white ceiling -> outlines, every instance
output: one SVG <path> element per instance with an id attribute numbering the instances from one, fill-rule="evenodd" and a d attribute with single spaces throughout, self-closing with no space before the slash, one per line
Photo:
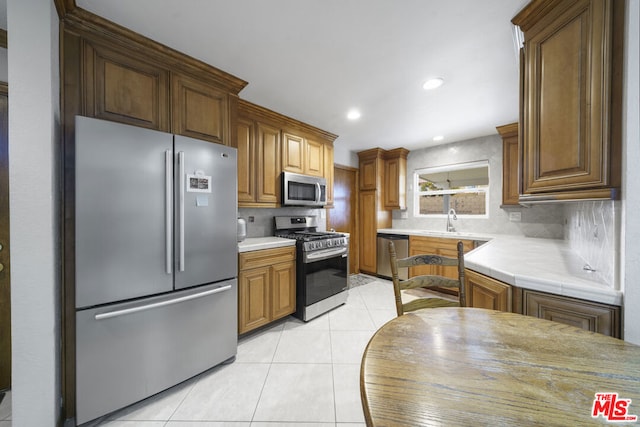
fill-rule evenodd
<path id="1" fill-rule="evenodd" d="M 496 133 L 495 127 L 516 121 L 518 116 L 518 62 L 510 20 L 529 0 L 182 0 L 77 0 L 77 5 L 159 42 L 199 59 L 249 82 L 240 94 L 242 98 L 339 135 L 336 144 L 356 151 L 372 147 L 393 148 L 401 146 L 411 149 L 437 144 L 431 140 L 435 135 L 445 135 L 442 144 Z M 427 92 L 421 88 L 425 79 L 436 76 L 446 79 L 442 88 Z M 357 107 L 363 116 L 356 122 L 346 120 L 346 112 Z"/>

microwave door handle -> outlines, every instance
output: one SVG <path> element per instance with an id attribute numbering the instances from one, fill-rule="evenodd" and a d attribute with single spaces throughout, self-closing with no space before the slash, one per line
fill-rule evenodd
<path id="1" fill-rule="evenodd" d="M 316 182 L 316 203 L 320 203 L 321 195 L 321 188 L 320 183 Z"/>

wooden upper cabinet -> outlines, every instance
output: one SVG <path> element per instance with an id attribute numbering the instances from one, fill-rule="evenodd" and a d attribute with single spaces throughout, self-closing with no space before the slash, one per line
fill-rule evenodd
<path id="1" fill-rule="evenodd" d="M 523 30 L 525 38 L 523 61 L 521 110 L 522 128 L 522 170 L 523 200 L 551 199 L 612 198 L 617 193 L 611 189 L 620 186 L 620 119 L 621 51 L 619 47 L 624 29 L 623 12 L 624 2 L 611 0 L 545 1 L 534 0 L 511 21 Z"/>
<path id="2" fill-rule="evenodd" d="M 256 176 L 255 159 L 256 155 L 255 144 L 255 127 L 253 121 L 241 118 L 237 118 L 236 125 L 235 148 L 237 148 L 237 156 L 238 178 L 237 182 L 238 188 L 238 202 L 240 205 L 244 202 L 255 202 L 256 198 Z"/>
<path id="3" fill-rule="evenodd" d="M 327 188 L 327 203 L 326 207 L 332 208 L 334 204 L 334 148 L 332 144 L 327 143 L 323 144 L 324 158 L 324 176 L 326 180 Z"/>
<path id="4" fill-rule="evenodd" d="M 163 131 L 169 131 L 169 73 L 159 67 L 141 60 L 117 52 L 101 45 L 93 45 L 87 42 L 83 42 L 83 61 L 84 81 L 82 82 L 84 98 L 84 114 L 93 117 Z"/>
<path id="5" fill-rule="evenodd" d="M 360 190 L 377 190 L 382 191 L 382 179 L 384 172 L 384 150 L 377 148 L 367 150 L 358 153 L 359 158 L 360 180 Z"/>
<path id="6" fill-rule="evenodd" d="M 520 192 L 518 174 L 519 155 L 518 142 L 518 123 L 514 123 L 501 126 L 496 128 L 503 140 L 503 171 L 502 194 L 502 206 L 515 206 L 519 205 L 519 198 Z"/>
<path id="7" fill-rule="evenodd" d="M 172 75 L 172 81 L 173 133 L 227 145 L 231 145 L 228 135 L 229 108 L 228 94 L 209 84 L 181 75 Z"/>
<path id="8" fill-rule="evenodd" d="M 307 138 L 306 142 L 305 169 L 305 174 L 316 176 L 323 177 L 325 172 L 324 165 L 325 160 L 324 157 L 324 150 L 323 146 L 324 144 Z"/>
<path id="9" fill-rule="evenodd" d="M 280 129 L 266 124 L 258 123 L 257 126 L 257 187 L 256 202 L 275 204 L 280 204 L 280 175 L 281 171 L 280 152 Z"/>
<path id="10" fill-rule="evenodd" d="M 282 167 L 284 171 L 303 174 L 305 169 L 305 139 L 302 137 L 285 132 L 284 131 L 282 136 L 283 140 L 283 163 Z"/>
<path id="11" fill-rule="evenodd" d="M 324 167 L 324 154 L 323 143 L 322 143 L 284 131 L 282 135 L 283 145 L 282 169 L 285 171 L 302 174 L 323 177 L 325 172 Z"/>
<path id="12" fill-rule="evenodd" d="M 406 170 L 407 158 L 409 151 L 403 148 L 399 148 L 385 152 L 384 171 L 384 206 L 388 209 L 406 209 L 406 186 L 407 174 Z"/>

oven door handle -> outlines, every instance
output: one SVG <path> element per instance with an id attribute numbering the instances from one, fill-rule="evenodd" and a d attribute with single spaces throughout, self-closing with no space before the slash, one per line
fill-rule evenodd
<path id="1" fill-rule="evenodd" d="M 331 258 L 340 256 L 344 257 L 347 256 L 348 247 L 342 247 L 340 248 L 334 248 L 321 250 L 304 254 L 303 261 L 305 263 L 309 263 L 323 260 Z"/>

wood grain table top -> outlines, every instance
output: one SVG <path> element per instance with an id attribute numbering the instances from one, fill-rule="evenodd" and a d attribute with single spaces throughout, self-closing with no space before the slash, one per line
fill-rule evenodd
<path id="1" fill-rule="evenodd" d="M 408 313 L 385 324 L 371 339 L 362 358 L 360 383 L 363 408 L 368 426 L 569 426 L 602 425 L 619 418 L 638 416 L 638 421 L 624 420 L 617 425 L 640 425 L 640 347 L 624 341 L 558 323 L 519 314 L 472 308 L 434 308 Z M 601 394 L 596 405 L 596 418 L 592 417 L 597 392 Z"/>

